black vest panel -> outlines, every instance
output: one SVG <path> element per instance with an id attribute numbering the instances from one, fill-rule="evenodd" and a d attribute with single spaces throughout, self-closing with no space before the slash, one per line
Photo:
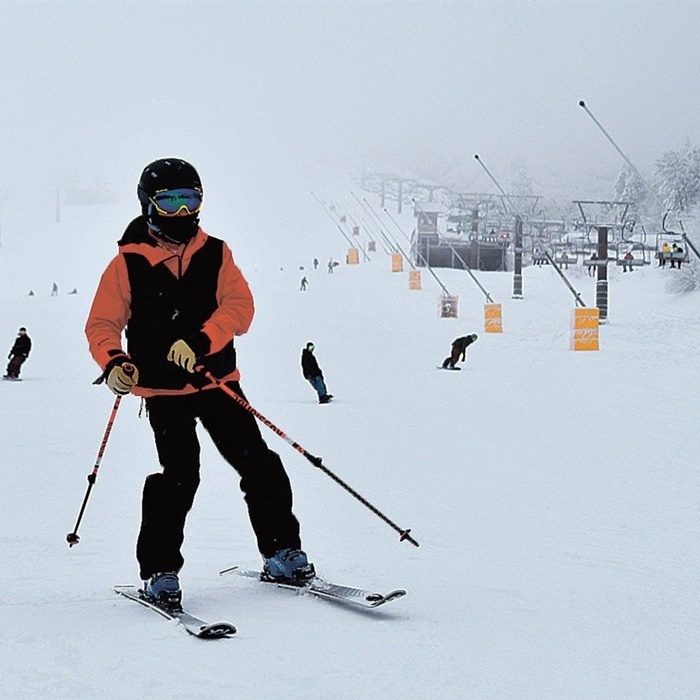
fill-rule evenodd
<path id="1" fill-rule="evenodd" d="M 176 340 L 185 339 L 199 331 L 217 308 L 216 292 L 219 272 L 222 262 L 223 241 L 209 237 L 201 249 L 194 254 L 184 275 L 176 278 L 163 262 L 153 267 L 141 254 L 124 253 L 131 291 L 131 315 L 126 328 L 128 353 L 139 371 L 139 385 L 150 389 L 182 389 L 187 384 L 199 384 L 196 377 L 167 360 L 167 353 Z M 217 377 L 222 377 L 234 370 L 237 364 L 232 339 L 221 351 L 202 359 L 203 364 Z"/>

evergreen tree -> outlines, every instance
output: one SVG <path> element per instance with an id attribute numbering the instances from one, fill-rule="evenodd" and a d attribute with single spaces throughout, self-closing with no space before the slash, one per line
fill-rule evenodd
<path id="1" fill-rule="evenodd" d="M 659 194 L 667 208 L 672 211 L 679 213 L 687 212 L 692 206 L 700 201 L 700 148 L 692 147 L 687 141 L 685 146 L 677 151 L 667 151 L 656 162 L 656 180 Z"/>
<path id="2" fill-rule="evenodd" d="M 644 208 L 649 194 L 646 185 L 632 168 L 626 162 L 618 177 L 615 187 L 615 192 L 614 196 L 615 200 L 630 202 L 635 206 L 636 210 L 641 212 Z"/>

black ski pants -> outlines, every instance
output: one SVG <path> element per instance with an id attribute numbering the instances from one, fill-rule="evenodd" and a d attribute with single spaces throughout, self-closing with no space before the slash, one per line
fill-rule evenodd
<path id="1" fill-rule="evenodd" d="M 149 397 L 145 401 L 162 472 L 147 476 L 143 490 L 141 527 L 137 544 L 137 556 L 142 580 L 146 580 L 154 573 L 180 570 L 184 562 L 181 552 L 186 517 L 192 506 L 200 480 L 200 447 L 196 431 L 198 420 L 211 437 L 223 458 L 237 471 L 259 550 L 264 557 L 269 557 L 282 547 L 301 548 L 299 524 L 292 511 L 292 492 L 290 483 L 279 456 L 268 448 L 263 439 L 255 418 L 220 389 L 213 388 L 186 395 Z M 236 381 L 227 385 L 242 397 L 242 390 Z"/>
<path id="2" fill-rule="evenodd" d="M 444 368 L 451 367 L 455 367 L 460 358 L 464 351 L 460 346 L 453 344 L 451 350 L 451 355 L 444 360 L 442 366 Z"/>
<path id="3" fill-rule="evenodd" d="M 19 355 L 15 355 L 11 357 L 10 361 L 7 366 L 6 374 L 10 377 L 18 378 L 20 373 L 20 369 L 22 365 L 25 361 L 26 357 Z"/>

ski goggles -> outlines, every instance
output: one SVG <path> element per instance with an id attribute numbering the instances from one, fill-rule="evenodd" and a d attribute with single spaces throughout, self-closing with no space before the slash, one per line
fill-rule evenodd
<path id="1" fill-rule="evenodd" d="M 150 201 L 161 216 L 174 217 L 182 214 L 189 215 L 196 214 L 201 210 L 203 194 L 200 190 L 192 188 L 180 188 L 159 192 L 148 199 Z"/>

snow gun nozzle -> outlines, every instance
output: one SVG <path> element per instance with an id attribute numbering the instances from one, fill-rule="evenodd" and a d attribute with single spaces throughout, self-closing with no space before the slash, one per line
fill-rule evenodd
<path id="1" fill-rule="evenodd" d="M 135 370 L 135 366 L 131 363 L 127 362 L 124 362 L 123 366 L 122 364 L 122 369 L 126 375 L 131 376 L 133 375 Z"/>
<path id="2" fill-rule="evenodd" d="M 66 537 L 66 541 L 68 542 L 69 546 L 70 547 L 74 547 L 73 546 L 78 544 L 80 540 L 79 536 L 75 533 L 69 533 Z"/>
<path id="3" fill-rule="evenodd" d="M 400 538 L 400 542 L 406 540 L 418 548 L 420 545 L 416 540 L 410 536 L 411 529 L 409 527 L 408 529 L 401 531 Z"/>

